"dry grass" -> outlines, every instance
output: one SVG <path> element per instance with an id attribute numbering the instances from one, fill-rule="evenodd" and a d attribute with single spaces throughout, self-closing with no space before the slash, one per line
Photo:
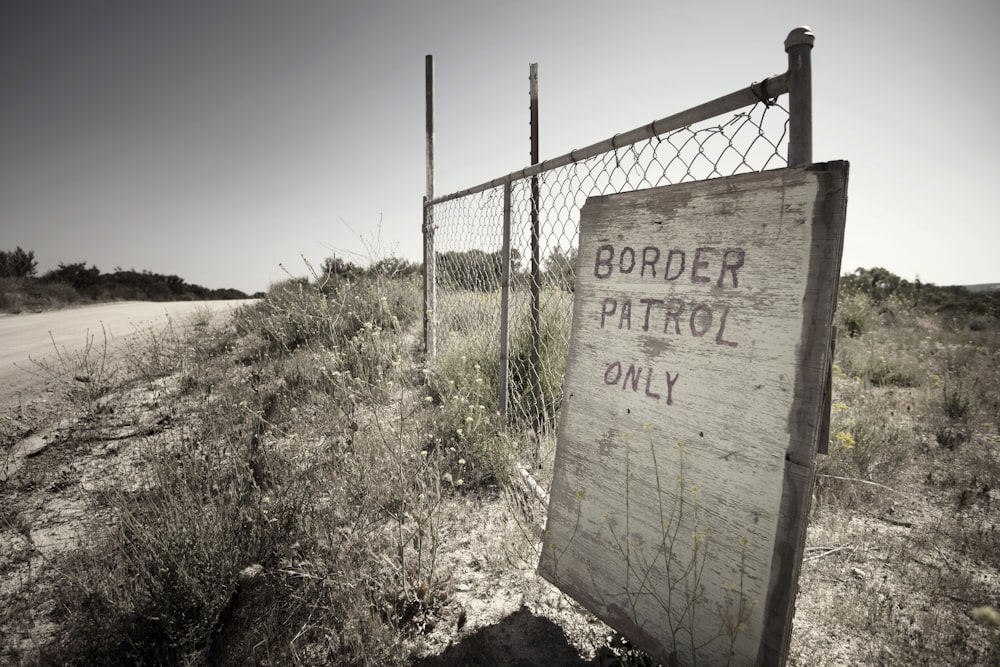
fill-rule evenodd
<path id="1" fill-rule="evenodd" d="M 40 360 L 39 371 L 58 381 L 58 397 L 44 410 L 25 406 L 0 420 L 0 442 L 6 450 L 32 433 L 49 433 L 49 447 L 0 487 L 0 662 L 7 664 L 408 664 L 424 632 L 441 634 L 439 647 L 458 638 L 469 600 L 521 594 L 534 617 L 547 593 L 523 574 L 534 567 L 543 511 L 512 477 L 511 458 L 527 461 L 538 446 L 543 482 L 551 473 L 554 432 L 523 408 L 525 382 L 514 384 L 512 422 L 502 425 L 495 410 L 497 381 L 493 294 L 468 294 L 453 314 L 442 312 L 442 338 L 452 337 L 436 367 L 423 366 L 416 334 L 421 310 L 418 280 L 371 275 L 330 283 L 296 280 L 274 286 L 264 301 L 223 322 L 204 316 L 137 337 L 110 359 L 98 335 L 82 353 Z M 793 637 L 792 664 L 997 664 L 998 632 L 983 609 L 1000 606 L 1000 540 L 995 517 L 1000 494 L 1000 334 L 995 320 L 981 315 L 963 324 L 900 305 L 881 310 L 868 299 L 853 298 L 843 307 L 829 456 L 821 457 Z M 551 394 L 560 387 L 562 350 L 553 344 L 543 357 L 543 388 Z M 641 664 L 642 655 L 615 639 L 601 653 L 625 664 Z M 542 335 L 554 342 L 567 313 L 545 305 Z M 512 331 L 512 365 L 524 375 L 523 325 Z M 549 606 L 565 629 L 573 622 L 564 601 Z M 584 620 L 575 637 L 603 632 Z M 557 397 L 544 406 L 546 424 L 559 406 Z M 459 547 L 480 556 L 458 556 Z"/>
<path id="2" fill-rule="evenodd" d="M 989 327 L 964 325 L 896 302 L 887 312 L 861 311 L 854 301 L 847 314 L 865 326 L 838 341 L 829 457 L 818 458 L 818 479 L 797 608 L 793 665 L 875 664 L 898 665 L 919 664 L 985 665 L 1000 661 L 997 630 L 974 619 L 973 610 L 1000 605 L 1000 537 L 995 510 L 1000 497 L 1000 441 L 996 396 L 1000 396 L 1000 330 L 994 320 Z"/>

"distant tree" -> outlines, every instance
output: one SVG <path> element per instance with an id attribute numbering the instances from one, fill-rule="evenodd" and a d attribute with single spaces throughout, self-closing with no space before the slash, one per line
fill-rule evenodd
<path id="1" fill-rule="evenodd" d="M 66 264 L 60 262 L 56 269 L 49 271 L 43 276 L 43 280 L 50 282 L 62 282 L 70 285 L 82 294 L 94 295 L 101 271 L 93 264 L 88 269 L 85 262 Z"/>
<path id="2" fill-rule="evenodd" d="M 34 251 L 25 251 L 19 246 L 13 251 L 0 251 L 0 277 L 21 278 L 26 278 L 35 276 L 37 268 L 37 262 L 34 257 Z"/>
<path id="3" fill-rule="evenodd" d="M 222 288 L 208 291 L 207 298 L 221 300 L 247 299 L 248 295 L 243 291 L 233 288 Z"/>
<path id="4" fill-rule="evenodd" d="M 576 248 L 563 249 L 557 245 L 545 259 L 543 265 L 546 283 L 556 288 L 572 292 L 575 288 L 575 270 L 578 252 Z"/>
<path id="5" fill-rule="evenodd" d="M 418 271 L 419 266 L 402 258 L 396 257 L 387 257 L 374 262 L 368 269 L 368 273 L 373 275 L 389 277 L 401 277 L 411 275 Z"/>
<path id="6" fill-rule="evenodd" d="M 449 251 L 438 254 L 436 260 L 437 280 L 441 284 L 460 289 L 483 291 L 494 291 L 500 288 L 502 281 L 503 260 L 501 251 L 487 252 L 477 249 L 463 251 Z M 521 255 L 516 249 L 511 249 L 510 268 L 512 276 L 520 271 Z"/>
<path id="7" fill-rule="evenodd" d="M 875 267 L 870 269 L 859 268 L 852 273 L 842 277 L 840 285 L 842 290 L 849 293 L 865 293 L 876 303 L 880 303 L 894 294 L 907 295 L 913 290 L 913 286 L 906 280 L 881 267 Z"/>
<path id="8" fill-rule="evenodd" d="M 334 256 L 324 259 L 321 265 L 321 272 L 323 276 L 344 277 L 351 277 L 360 274 L 362 269 L 353 263 L 337 256 Z"/>
<path id="9" fill-rule="evenodd" d="M 890 314 L 900 304 L 919 308 L 928 312 L 951 316 L 980 315 L 1000 317 L 1000 291 L 976 294 L 962 286 L 939 286 L 917 279 L 912 283 L 893 274 L 885 268 L 876 267 L 869 269 L 860 268 L 840 278 L 840 295 L 864 294 L 868 296 L 881 314 Z"/>
<path id="10" fill-rule="evenodd" d="M 188 287 L 185 281 L 181 278 L 175 275 L 169 275 L 164 278 L 164 281 L 169 289 L 169 292 L 173 295 L 178 297 L 183 296 L 186 292 Z"/>

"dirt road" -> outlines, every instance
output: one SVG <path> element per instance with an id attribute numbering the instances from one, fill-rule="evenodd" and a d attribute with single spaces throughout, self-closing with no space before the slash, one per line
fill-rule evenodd
<path id="1" fill-rule="evenodd" d="M 0 315 L 0 405 L 5 405 L 17 394 L 30 393 L 30 389 L 40 383 L 31 359 L 39 360 L 55 356 L 56 349 L 71 353 L 84 347 L 89 337 L 93 336 L 95 348 L 103 347 L 105 332 L 110 347 L 127 337 L 150 327 L 162 326 L 170 319 L 180 323 L 200 309 L 208 308 L 215 313 L 227 312 L 239 305 L 253 302 L 244 300 L 166 302 L 123 302 L 20 315 Z"/>

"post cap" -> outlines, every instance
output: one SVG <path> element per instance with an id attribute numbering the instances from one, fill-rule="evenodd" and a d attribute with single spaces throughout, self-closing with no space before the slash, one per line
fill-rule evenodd
<path id="1" fill-rule="evenodd" d="M 786 53 L 793 47 L 803 45 L 813 48 L 815 37 L 808 25 L 796 28 L 791 31 L 784 42 Z"/>

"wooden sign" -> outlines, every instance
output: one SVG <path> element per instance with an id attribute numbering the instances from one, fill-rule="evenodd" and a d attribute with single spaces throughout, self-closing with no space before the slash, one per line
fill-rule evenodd
<path id="1" fill-rule="evenodd" d="M 547 525 L 539 568 L 541 574 L 665 665 L 776 665 L 785 662 L 807 517 L 814 456 L 822 420 L 824 379 L 829 363 L 846 205 L 848 163 L 834 162 L 590 198 L 582 210 L 573 325 Z"/>

